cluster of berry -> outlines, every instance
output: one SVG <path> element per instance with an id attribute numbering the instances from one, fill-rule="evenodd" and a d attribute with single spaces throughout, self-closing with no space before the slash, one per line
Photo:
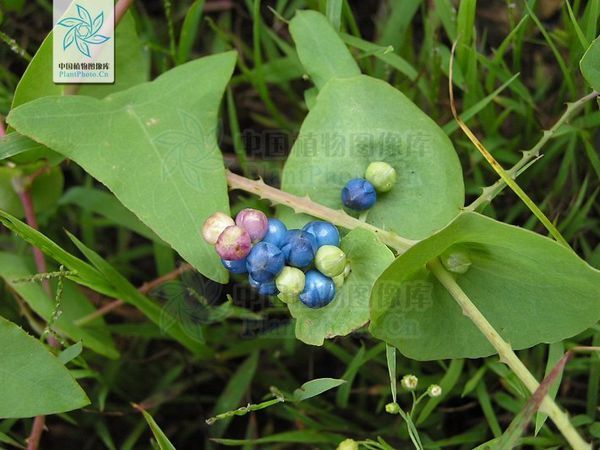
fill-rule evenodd
<path id="1" fill-rule="evenodd" d="M 391 190 L 396 181 L 396 172 L 394 168 L 386 162 L 377 161 L 369 164 L 365 174 L 365 178 L 355 178 L 348 181 L 342 191 L 341 195 L 343 204 L 347 207 L 354 210 L 361 211 L 371 208 L 375 203 L 377 199 L 377 192 L 383 193 Z"/>
<path id="2" fill-rule="evenodd" d="M 310 222 L 301 229 L 288 230 L 282 222 L 273 218 L 268 218 L 260 211 L 252 209 L 243 209 L 236 217 L 235 221 L 230 217 L 218 211 L 206 220 L 202 232 L 205 240 L 214 246 L 224 265 L 230 272 L 237 274 L 249 273 L 249 283 L 262 295 L 276 295 L 286 303 L 298 300 L 310 308 L 320 308 L 330 303 L 335 296 L 336 288 L 340 288 L 350 271 L 345 254 L 339 247 L 340 237 L 338 229 L 330 222 L 316 221 Z"/>

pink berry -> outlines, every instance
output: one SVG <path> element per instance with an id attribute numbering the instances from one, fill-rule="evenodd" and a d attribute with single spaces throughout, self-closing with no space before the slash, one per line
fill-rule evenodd
<path id="1" fill-rule="evenodd" d="M 241 260 L 247 256 L 251 249 L 251 241 L 250 236 L 247 231 L 240 227 L 234 225 L 226 228 L 220 235 L 216 243 L 216 250 L 220 257 L 223 259 L 231 261 Z"/>
<path id="2" fill-rule="evenodd" d="M 251 240 L 254 242 L 260 241 L 267 233 L 269 225 L 267 216 L 262 212 L 258 210 L 248 208 L 239 212 L 235 221 L 236 225 L 246 230 L 250 236 Z"/>
<path id="3" fill-rule="evenodd" d="M 235 225 L 235 223 L 233 219 L 227 215 L 221 212 L 217 212 L 208 217 L 203 226 L 202 231 L 203 238 L 211 245 L 215 245 L 219 236 L 227 227 Z"/>

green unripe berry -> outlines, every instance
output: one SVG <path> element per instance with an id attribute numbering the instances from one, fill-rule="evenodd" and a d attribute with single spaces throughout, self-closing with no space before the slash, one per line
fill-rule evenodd
<path id="1" fill-rule="evenodd" d="M 395 402 L 391 402 L 391 403 L 386 404 L 385 409 L 387 413 L 392 414 L 398 414 L 400 410 L 399 404 Z"/>
<path id="2" fill-rule="evenodd" d="M 346 254 L 338 247 L 330 245 L 324 245 L 319 248 L 315 257 L 315 266 L 321 273 L 329 277 L 335 277 L 343 273 L 346 266 Z"/>
<path id="3" fill-rule="evenodd" d="M 375 188 L 379 192 L 387 192 L 391 190 L 396 181 L 396 170 L 389 164 L 383 161 L 371 162 L 366 170 L 365 177 Z"/>
<path id="4" fill-rule="evenodd" d="M 466 252 L 462 251 L 450 251 L 444 253 L 441 257 L 441 261 L 443 265 L 448 271 L 459 274 L 463 274 L 467 272 L 471 266 L 472 262 L 469 256 Z"/>
<path id="5" fill-rule="evenodd" d="M 360 448 L 359 447 L 358 443 L 354 440 L 350 438 L 343 440 L 339 445 L 338 444 L 337 450 L 357 450 Z"/>
<path id="6" fill-rule="evenodd" d="M 286 304 L 291 304 L 296 302 L 299 301 L 299 296 L 296 294 L 288 294 L 278 293 L 277 297 L 280 301 Z"/>
<path id="7" fill-rule="evenodd" d="M 285 266 L 276 278 L 275 281 L 276 286 L 280 293 L 288 300 L 297 297 L 303 290 L 305 286 L 305 275 L 302 270 L 294 267 Z"/>

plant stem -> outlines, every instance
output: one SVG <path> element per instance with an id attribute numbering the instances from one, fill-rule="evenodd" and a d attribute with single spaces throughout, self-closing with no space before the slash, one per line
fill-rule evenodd
<path id="1" fill-rule="evenodd" d="M 478 328 L 497 351 L 501 361 L 507 364 L 532 394 L 538 389 L 539 383 L 514 352 L 511 347 L 500 335 L 471 301 L 449 272 L 444 269 L 438 259 L 429 262 L 428 267 L 461 307 L 463 312 Z M 545 396 L 542 402 L 540 410 L 547 414 L 553 421 L 572 447 L 576 450 L 582 450 L 591 449 L 591 446 L 584 441 L 570 422 L 568 416 L 549 396 Z"/>
<path id="2" fill-rule="evenodd" d="M 549 129 L 544 131 L 540 139 L 530 150 L 524 151 L 520 160 L 513 167 L 506 171 L 506 172 L 513 180 L 526 169 L 531 162 L 540 157 L 541 150 L 547 142 L 553 138 L 562 125 L 568 121 L 589 101 L 599 96 L 598 91 L 594 91 L 572 103 L 568 103 L 565 111 L 553 126 Z M 473 211 L 490 202 L 507 186 L 503 179 L 500 179 L 492 185 L 484 188 L 482 194 L 464 209 L 467 211 Z"/>
<path id="3" fill-rule="evenodd" d="M 418 242 L 404 238 L 390 231 L 384 230 L 354 218 L 340 210 L 334 210 L 314 202 L 307 197 L 301 197 L 287 193 L 267 185 L 261 180 L 253 181 L 226 170 L 227 181 L 231 189 L 239 189 L 254 194 L 275 204 L 284 205 L 291 208 L 298 213 L 305 213 L 326 220 L 347 229 L 362 228 L 368 229 L 378 235 L 381 241 L 396 250 L 400 255 Z M 509 366 L 530 392 L 534 393 L 540 384 L 519 359 L 510 346 L 493 327 L 481 313 L 452 277 L 442 266 L 437 259 L 428 264 L 429 268 L 462 308 L 463 312 L 478 328 L 497 351 L 501 360 Z M 570 444 L 576 450 L 587 450 L 591 448 L 580 436 L 569 420 L 567 414 L 561 410 L 551 398 L 546 396 L 543 401 L 540 409 L 551 418 Z"/>
<path id="4" fill-rule="evenodd" d="M 231 189 L 239 189 L 256 195 L 261 198 L 270 200 L 274 204 L 278 204 L 290 207 L 297 213 L 303 213 L 329 221 L 347 229 L 363 228 L 371 231 L 378 235 L 381 241 L 401 253 L 402 253 L 419 241 L 407 239 L 389 231 L 381 229 L 351 216 L 342 210 L 334 210 L 314 202 L 307 196 L 301 197 L 285 192 L 267 185 L 260 179 L 256 181 L 248 179 L 226 170 L 227 181 Z"/>

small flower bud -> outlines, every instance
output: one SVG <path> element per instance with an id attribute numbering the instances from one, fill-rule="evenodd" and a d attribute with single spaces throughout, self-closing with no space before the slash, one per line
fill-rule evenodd
<path id="1" fill-rule="evenodd" d="M 219 236 L 216 243 L 216 250 L 220 257 L 225 260 L 240 260 L 245 258 L 251 250 L 251 240 L 249 234 L 243 229 L 234 225 L 226 228 Z"/>
<path id="2" fill-rule="evenodd" d="M 463 274 L 467 272 L 471 266 L 472 262 L 469 256 L 466 252 L 462 251 L 453 251 L 442 254 L 441 259 L 443 265 L 448 271 L 459 274 Z"/>
<path id="3" fill-rule="evenodd" d="M 246 230 L 250 236 L 252 242 L 260 241 L 266 234 L 269 228 L 268 219 L 264 213 L 255 209 L 247 208 L 238 213 L 235 221 L 236 225 Z"/>
<path id="4" fill-rule="evenodd" d="M 212 245 L 216 244 L 218 238 L 225 228 L 235 225 L 234 219 L 221 212 L 216 212 L 206 219 L 203 226 L 202 230 L 202 234 L 205 241 Z"/>
<path id="5" fill-rule="evenodd" d="M 439 385 L 435 384 L 433 384 L 429 386 L 427 392 L 429 396 L 434 398 L 436 397 L 440 397 L 442 394 L 442 389 Z"/>
<path id="6" fill-rule="evenodd" d="M 366 170 L 365 177 L 375 188 L 379 192 L 387 192 L 391 190 L 396 181 L 396 170 L 389 164 L 383 161 L 371 162 Z"/>
<path id="7" fill-rule="evenodd" d="M 287 297 L 296 297 L 303 291 L 305 284 L 305 274 L 299 268 L 285 266 L 275 280 L 276 285 L 278 290 Z"/>
<path id="8" fill-rule="evenodd" d="M 320 247 L 316 254 L 315 261 L 315 265 L 318 270 L 325 275 L 330 277 L 334 277 L 343 273 L 346 266 L 346 255 L 340 248 L 330 245 L 325 245 Z"/>
<path id="9" fill-rule="evenodd" d="M 401 381 L 401 385 L 407 390 L 411 391 L 416 389 L 418 384 L 418 379 L 415 375 L 409 374 L 402 377 Z"/>
<path id="10" fill-rule="evenodd" d="M 338 444 L 337 450 L 357 450 L 360 448 L 359 447 L 358 443 L 354 440 L 350 438 L 343 440 L 339 445 Z"/>
<path id="11" fill-rule="evenodd" d="M 395 402 L 391 402 L 387 404 L 386 403 L 385 409 L 387 413 L 392 414 L 398 414 L 400 410 L 399 404 Z"/>

